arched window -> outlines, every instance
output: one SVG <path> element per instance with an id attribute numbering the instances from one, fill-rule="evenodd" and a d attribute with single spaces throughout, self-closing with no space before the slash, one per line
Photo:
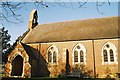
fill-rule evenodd
<path id="1" fill-rule="evenodd" d="M 84 62 L 84 53 L 81 49 L 80 54 L 80 62 Z"/>
<path id="2" fill-rule="evenodd" d="M 86 63 L 86 49 L 83 44 L 80 44 L 80 43 L 76 45 L 75 46 L 73 49 L 73 63 L 76 63 L 74 64 L 79 63 Z"/>
<path id="3" fill-rule="evenodd" d="M 114 57 L 113 50 L 111 48 L 109 54 L 110 52 L 110 61 L 113 62 L 114 62 Z"/>
<path id="4" fill-rule="evenodd" d="M 58 59 L 58 49 L 55 45 L 52 45 L 48 48 L 47 53 L 48 57 L 47 55 L 48 58 L 48 62 L 51 63 L 56 63 Z"/>
<path id="5" fill-rule="evenodd" d="M 107 50 L 105 50 L 107 49 L 103 50 L 104 60 L 104 62 L 108 62 L 108 59 Z"/>
<path id="6" fill-rule="evenodd" d="M 78 51 L 74 51 L 74 62 L 78 62 Z"/>
<path id="7" fill-rule="evenodd" d="M 48 62 L 52 62 L 52 54 L 49 50 L 48 53 Z"/>
<path id="8" fill-rule="evenodd" d="M 116 63 L 117 61 L 117 59 L 116 54 L 117 56 L 116 52 L 116 48 L 114 44 L 108 42 L 104 44 L 102 48 L 102 54 L 103 58 L 101 59 L 103 59 L 103 63 Z"/>
<path id="9" fill-rule="evenodd" d="M 57 54 L 55 50 L 53 53 L 53 62 L 55 63 L 57 60 Z"/>

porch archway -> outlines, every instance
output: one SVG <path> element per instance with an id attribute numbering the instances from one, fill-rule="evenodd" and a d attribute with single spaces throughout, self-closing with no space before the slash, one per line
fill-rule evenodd
<path id="1" fill-rule="evenodd" d="M 14 76 L 22 76 L 23 70 L 23 60 L 22 56 L 18 55 L 17 55 L 12 62 L 12 71 L 11 75 Z"/>

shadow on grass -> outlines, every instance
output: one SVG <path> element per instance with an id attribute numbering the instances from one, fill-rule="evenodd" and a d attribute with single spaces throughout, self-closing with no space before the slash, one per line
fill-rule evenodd
<path id="1" fill-rule="evenodd" d="M 4 77 L 0 80 L 116 80 L 113 78 L 95 78 L 97 79 L 93 78 L 53 78 L 45 77 L 41 77 L 27 78 L 10 78 Z"/>

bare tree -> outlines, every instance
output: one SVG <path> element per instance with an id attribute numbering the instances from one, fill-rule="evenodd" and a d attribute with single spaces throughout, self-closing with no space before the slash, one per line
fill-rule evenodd
<path id="1" fill-rule="evenodd" d="M 28 2 L 11 2 L 6 0 L 6 1 L 3 0 L 4 2 L 1 1 L 0 5 L 1 9 L 0 16 L 1 24 L 3 24 L 2 21 L 5 21 L 16 24 L 18 22 L 22 22 L 22 20 L 20 18 L 21 14 L 17 13 L 18 11 L 26 6 L 26 4 L 30 3 Z M 66 2 L 61 2 L 63 1 L 59 0 L 59 2 L 54 2 L 50 3 L 52 2 L 47 2 L 47 0 L 42 1 L 44 0 L 34 0 L 34 2 L 33 2 L 35 7 L 38 8 L 47 8 L 53 6 L 53 7 L 58 6 L 64 7 L 67 8 L 71 8 L 75 9 L 73 4 L 72 0 L 70 0 L 70 5 L 68 6 Z M 111 4 L 109 0 L 106 0 L 106 2 L 98 2 L 100 1 L 96 0 L 96 11 L 97 9 L 98 13 L 103 14 L 102 10 L 101 12 L 99 8 L 105 4 L 106 3 L 110 6 Z M 86 4 L 90 1 L 88 0 L 84 0 L 86 1 L 82 2 L 79 0 L 78 0 L 77 4 L 78 3 L 77 9 L 78 7 L 78 9 L 81 8 L 86 8 Z"/>
<path id="2" fill-rule="evenodd" d="M 11 23 L 15 23 L 15 21 L 12 21 L 9 19 L 13 18 L 18 21 L 20 21 L 19 16 L 20 18 L 20 14 L 16 13 L 16 12 L 22 8 L 22 5 L 24 5 L 24 2 L 15 3 L 9 2 L 5 1 L 7 2 L 1 2 L 1 4 L 0 4 L 2 8 L 2 11 L 0 13 L 0 19 L 3 20 L 4 20 Z"/>

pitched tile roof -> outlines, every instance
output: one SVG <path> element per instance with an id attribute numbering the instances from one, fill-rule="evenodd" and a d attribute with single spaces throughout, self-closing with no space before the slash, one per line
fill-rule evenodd
<path id="1" fill-rule="evenodd" d="M 118 17 L 109 17 L 107 18 L 98 18 L 94 19 L 80 20 L 71 21 L 61 22 L 46 24 L 42 24 L 38 25 L 30 31 L 29 32 L 23 39 L 22 42 L 25 43 L 31 43 L 48 42 L 65 41 L 83 40 L 90 39 L 96 39 L 113 38 L 120 37 L 120 29 L 117 28 L 120 28 L 118 25 Z"/>

